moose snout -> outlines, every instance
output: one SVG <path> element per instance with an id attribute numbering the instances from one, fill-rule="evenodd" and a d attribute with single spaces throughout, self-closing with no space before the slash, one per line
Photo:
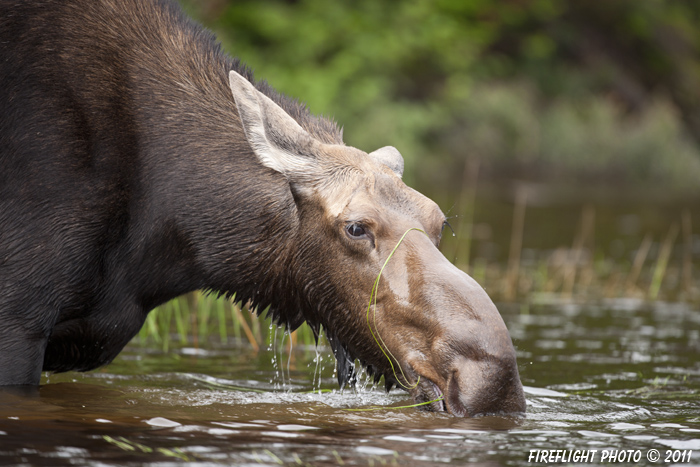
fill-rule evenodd
<path id="1" fill-rule="evenodd" d="M 456 320 L 456 325 L 447 330 L 447 340 L 452 352 L 449 352 L 444 399 L 447 410 L 456 415 L 473 417 L 479 415 L 516 413 L 525 411 L 526 403 L 517 365 L 516 354 L 508 331 L 497 309 L 484 290 L 463 272 L 461 293 L 466 293 L 463 302 L 463 314 Z"/>
<path id="2" fill-rule="evenodd" d="M 425 282 L 429 287 L 425 292 L 432 309 L 431 314 L 437 317 L 437 331 L 431 345 L 431 369 L 415 370 L 427 377 L 432 374 L 431 382 L 437 387 L 436 396 L 442 393 L 444 406 L 448 412 L 458 416 L 471 417 L 492 414 L 511 414 L 525 412 L 526 403 L 517 365 L 515 350 L 503 319 L 484 289 L 465 273 L 457 268 L 440 255 L 440 259 L 434 257 L 431 265 L 425 268 L 430 271 Z"/>

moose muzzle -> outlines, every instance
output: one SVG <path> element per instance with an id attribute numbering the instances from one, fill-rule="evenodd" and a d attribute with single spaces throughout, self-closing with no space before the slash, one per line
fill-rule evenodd
<path id="1" fill-rule="evenodd" d="M 443 398 L 428 407 L 433 410 L 445 410 L 457 416 L 470 417 L 493 414 L 511 414 L 525 412 L 526 403 L 516 361 L 516 354 L 507 328 L 495 305 L 481 286 L 468 275 L 451 264 L 425 236 L 414 235 L 405 260 L 418 267 L 408 269 L 414 274 L 412 295 L 420 297 L 422 321 L 423 335 L 417 348 L 423 350 L 406 352 L 406 365 L 415 378 L 413 387 L 409 390 L 416 401 L 425 402 Z"/>

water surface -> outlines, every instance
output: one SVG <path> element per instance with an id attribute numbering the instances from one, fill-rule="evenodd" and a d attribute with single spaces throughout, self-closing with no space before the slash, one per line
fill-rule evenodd
<path id="1" fill-rule="evenodd" d="M 471 461 L 485 465 L 526 465 L 532 450 L 619 449 L 692 451 L 691 465 L 700 465 L 700 311 L 688 305 L 617 300 L 584 305 L 563 302 L 528 306 L 499 305 L 517 348 L 521 376 L 526 389 L 528 412 L 525 418 L 488 417 L 477 419 L 459 419 L 446 414 L 391 408 L 411 403 L 405 392 L 394 390 L 389 394 L 364 382 L 355 390 L 338 391 L 333 375 L 333 361 L 329 350 L 299 347 L 289 350 L 281 331 L 269 347 L 257 353 L 241 343 L 199 342 L 199 348 L 184 346 L 167 352 L 132 344 L 110 365 L 100 371 L 45 376 L 40 390 L 0 391 L 0 464 L 29 465 L 167 465 L 186 461 L 201 465 L 462 465 Z M 380 410 L 354 411 L 379 406 Z"/>

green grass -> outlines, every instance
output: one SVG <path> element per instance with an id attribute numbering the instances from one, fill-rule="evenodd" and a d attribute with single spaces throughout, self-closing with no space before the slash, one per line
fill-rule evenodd
<path id="1" fill-rule="evenodd" d="M 150 312 L 143 327 L 133 341 L 141 345 L 160 346 L 164 351 L 168 350 L 172 342 L 198 347 L 212 340 L 218 340 L 222 343 L 238 342 L 247 344 L 257 351 L 269 341 L 273 326 L 264 311 L 259 315 L 248 307 L 222 297 L 218 298 L 211 294 L 196 291 L 169 301 Z M 301 345 L 311 346 L 316 344 L 316 339 L 310 327 L 305 324 L 290 334 L 289 342 L 292 346 Z"/>

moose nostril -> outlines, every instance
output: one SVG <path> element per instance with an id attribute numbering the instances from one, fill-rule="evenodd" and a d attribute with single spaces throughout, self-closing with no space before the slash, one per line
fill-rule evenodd
<path id="1" fill-rule="evenodd" d="M 456 376 L 456 372 L 455 372 L 449 382 L 447 394 L 447 399 L 446 403 L 450 412 L 454 415 L 462 417 L 466 417 L 471 415 L 470 412 L 462 401 L 460 388 L 459 385 L 459 380 Z"/>
<path id="2" fill-rule="evenodd" d="M 472 416 L 502 413 L 517 413 L 525 411 L 526 405 L 522 386 L 514 359 L 504 359 L 487 358 L 479 360 L 462 360 L 454 370 L 449 380 L 446 398 L 449 409 L 453 414 L 461 416 Z"/>

